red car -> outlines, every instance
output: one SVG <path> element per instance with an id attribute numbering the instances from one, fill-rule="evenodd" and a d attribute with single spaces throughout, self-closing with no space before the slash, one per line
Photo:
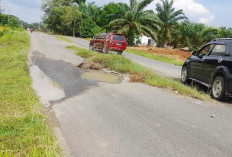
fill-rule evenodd
<path id="1" fill-rule="evenodd" d="M 116 51 L 117 53 L 117 54 L 121 55 L 126 48 L 127 47 L 126 40 L 125 36 L 123 34 L 105 33 L 100 33 L 100 34 L 94 37 L 93 40 L 90 41 L 89 49 L 92 50 L 100 50 L 104 52 L 102 53 L 108 53 L 110 51 Z"/>

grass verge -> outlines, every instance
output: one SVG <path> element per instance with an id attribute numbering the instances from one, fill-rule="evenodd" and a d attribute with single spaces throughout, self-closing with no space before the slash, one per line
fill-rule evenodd
<path id="1" fill-rule="evenodd" d="M 127 49 L 126 52 L 131 53 L 144 57 L 151 59 L 160 61 L 176 65 L 181 66 L 182 66 L 184 62 L 179 61 L 173 58 L 162 55 L 157 55 L 144 52 L 140 51 L 133 50 L 131 49 Z"/>
<path id="2" fill-rule="evenodd" d="M 9 31 L 11 32 L 4 35 L 0 38 L 0 110 L 0 156 L 61 156 L 61 152 L 55 137 L 51 133 L 50 127 L 48 126 L 47 121 L 44 110 L 39 100 L 34 91 L 31 87 L 31 79 L 29 74 L 29 70 L 27 64 L 27 53 L 30 47 L 30 41 L 29 36 L 26 32 L 22 31 Z"/>
<path id="3" fill-rule="evenodd" d="M 72 43 L 72 41 L 62 36 L 56 36 L 58 35 L 54 36 L 59 40 L 61 40 L 67 42 Z"/>
<path id="4" fill-rule="evenodd" d="M 116 72 L 130 74 L 130 80 L 133 82 L 143 82 L 149 85 L 169 89 L 173 91 L 178 91 L 179 94 L 183 95 L 188 96 L 202 100 L 206 100 L 209 96 L 206 94 L 199 92 L 196 88 L 192 88 L 188 86 L 186 86 L 177 81 L 167 78 L 158 75 L 151 70 L 138 64 L 133 62 L 129 59 L 128 59 L 123 56 L 122 56 L 111 54 L 104 55 L 96 52 L 81 48 L 74 46 L 67 46 L 68 49 L 75 50 L 77 55 L 82 57 L 86 59 L 87 60 L 92 61 L 98 63 L 103 63 L 104 67 L 105 68 L 109 68 L 107 69 L 118 71 Z"/>
<path id="5" fill-rule="evenodd" d="M 91 41 L 93 39 L 91 38 L 83 38 L 86 40 Z"/>

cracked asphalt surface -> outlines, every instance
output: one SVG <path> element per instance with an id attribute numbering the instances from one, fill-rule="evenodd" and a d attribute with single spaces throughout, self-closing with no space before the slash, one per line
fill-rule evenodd
<path id="1" fill-rule="evenodd" d="M 104 83 L 93 80 L 83 80 L 80 75 L 85 71 L 76 67 L 83 59 L 75 55 L 72 51 L 65 49 L 66 43 L 58 40 L 50 35 L 39 33 L 33 33 L 31 36 L 32 47 L 28 57 L 30 69 L 33 67 L 38 67 L 42 74 L 34 76 L 39 78 L 32 81 L 39 86 L 33 86 L 40 97 L 45 97 L 39 92 L 42 88 L 46 95 L 51 95 L 57 90 L 62 90 L 66 94 L 61 97 L 54 97 L 48 100 L 52 104 L 52 108 L 51 112 L 55 113 L 59 126 L 54 128 L 56 134 L 65 156 L 88 157 L 151 157 L 158 156 L 177 157 L 181 156 L 196 157 L 194 156 L 203 157 L 207 156 L 218 157 L 232 157 L 232 108 L 223 104 L 215 102 L 202 102 L 191 98 L 183 97 L 169 91 L 142 84 L 128 82 L 128 78 L 125 77 L 121 83 L 115 84 Z M 55 83 L 47 82 L 51 85 L 47 91 L 48 86 L 43 79 L 47 77 Z M 76 45 L 80 44 L 77 40 Z"/>

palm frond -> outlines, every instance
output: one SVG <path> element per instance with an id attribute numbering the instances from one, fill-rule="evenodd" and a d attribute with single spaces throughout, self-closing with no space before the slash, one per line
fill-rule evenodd
<path id="1" fill-rule="evenodd" d="M 137 12 L 143 11 L 143 10 L 150 4 L 155 0 L 142 0 L 138 5 Z"/>
<path id="2" fill-rule="evenodd" d="M 153 30 L 148 27 L 144 26 L 141 26 L 141 31 L 144 35 L 149 36 L 153 39 L 157 41 L 157 37 L 155 32 L 153 32 Z"/>

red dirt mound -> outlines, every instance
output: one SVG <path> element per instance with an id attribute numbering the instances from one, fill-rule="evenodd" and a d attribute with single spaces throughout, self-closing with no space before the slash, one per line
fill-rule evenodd
<path id="1" fill-rule="evenodd" d="M 153 54 L 160 55 L 168 56 L 168 57 L 176 59 L 180 61 L 185 61 L 187 58 L 191 56 L 191 52 L 186 51 L 178 49 L 163 48 L 153 47 L 130 47 L 128 48 L 133 50 L 145 52 Z"/>

